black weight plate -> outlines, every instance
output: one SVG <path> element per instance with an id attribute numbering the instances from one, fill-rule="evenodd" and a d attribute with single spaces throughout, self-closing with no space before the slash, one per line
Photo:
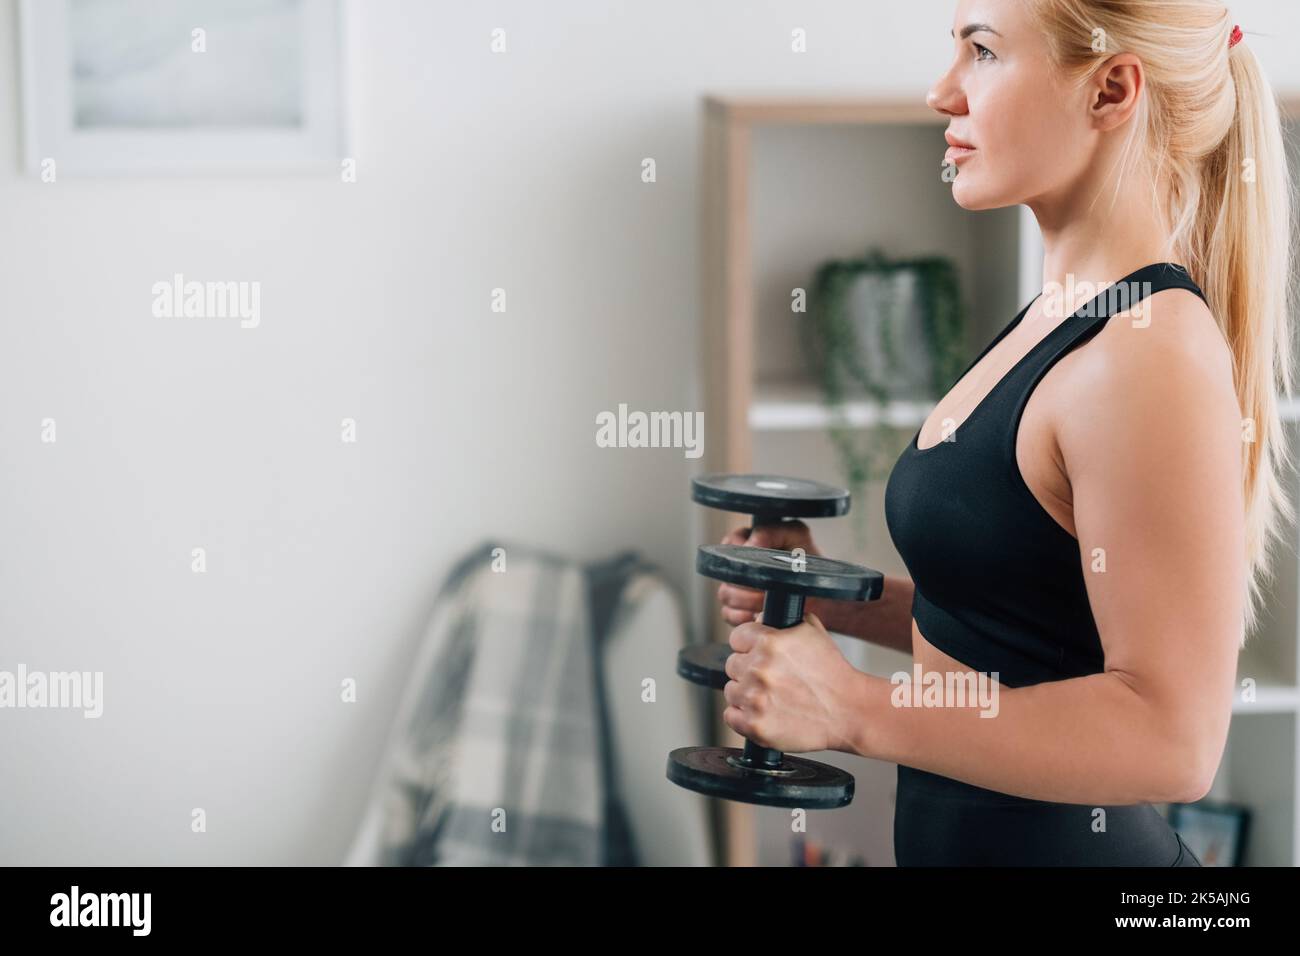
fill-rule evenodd
<path id="1" fill-rule="evenodd" d="M 673 750 L 668 757 L 667 776 L 673 783 L 708 796 L 767 806 L 810 809 L 834 809 L 850 804 L 854 791 L 854 778 L 849 773 L 830 765 L 787 754 L 783 758 L 781 769 L 789 772 L 782 776 L 771 776 L 734 766 L 727 758 L 737 760 L 743 756 L 743 750 L 736 748 L 706 747 L 686 747 Z"/>
<path id="2" fill-rule="evenodd" d="M 691 682 L 716 689 L 723 689 L 730 679 L 725 672 L 725 662 L 732 652 L 732 648 L 728 644 L 702 643 L 684 647 L 679 651 L 677 659 L 677 674 Z"/>
<path id="3" fill-rule="evenodd" d="M 737 545 L 709 545 L 698 548 L 696 569 L 698 573 L 717 580 L 765 591 L 777 589 L 793 593 L 831 598 L 839 600 L 875 600 L 883 591 L 883 576 L 880 572 L 850 563 L 812 555 L 801 557 L 802 565 L 797 566 L 795 556 L 788 551 Z"/>
<path id="4" fill-rule="evenodd" d="M 764 474 L 712 474 L 693 478 L 692 483 L 692 498 L 697 503 L 729 512 L 759 516 L 793 518 L 837 517 L 846 514 L 850 508 L 850 493 L 846 490 L 811 480 Z"/>

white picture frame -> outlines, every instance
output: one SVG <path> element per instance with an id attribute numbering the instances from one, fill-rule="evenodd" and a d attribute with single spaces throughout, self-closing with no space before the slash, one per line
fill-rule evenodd
<path id="1" fill-rule="evenodd" d="M 291 105 L 283 115 L 245 124 L 238 117 L 239 104 L 232 105 L 219 123 L 189 118 L 174 89 L 175 70 L 133 68 L 127 82 L 120 84 L 92 122 L 85 121 L 87 81 L 74 79 L 74 25 L 84 29 L 87 11 L 100 15 L 113 7 L 90 9 L 83 0 L 19 0 L 25 171 L 34 176 L 53 168 L 59 176 L 157 174 L 200 175 L 311 173 L 339 175 L 342 161 L 351 156 L 349 104 L 346 93 L 349 0 L 267 0 L 267 7 L 291 8 L 296 35 L 275 34 L 272 39 L 294 51 L 293 66 L 279 71 Z M 179 20 L 161 26 L 166 33 L 154 43 L 176 43 L 195 58 L 209 54 L 193 52 L 191 31 Z M 165 107 L 175 117 L 156 122 L 117 122 L 114 117 L 150 107 Z M 123 54 L 110 46 L 104 58 L 138 56 L 136 34 L 124 33 Z M 165 50 L 173 65 L 191 71 L 202 70 L 201 61 L 179 61 L 175 50 Z M 211 0 L 217 28 L 204 44 L 221 43 L 219 0 Z M 202 105 L 212 114 L 213 85 L 210 81 Z M 245 105 L 251 104 L 256 90 L 241 90 Z M 129 20 L 122 21 L 122 31 L 137 29 Z M 188 9 L 202 8 L 203 0 L 191 0 Z M 281 30 L 284 16 L 271 27 Z M 195 118 L 203 111 L 194 105 Z M 118 26 L 111 21 L 108 34 Z"/>

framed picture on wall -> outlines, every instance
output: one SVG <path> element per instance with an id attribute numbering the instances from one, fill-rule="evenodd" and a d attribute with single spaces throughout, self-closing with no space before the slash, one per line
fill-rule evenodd
<path id="1" fill-rule="evenodd" d="M 20 10 L 25 166 L 35 175 L 99 174 L 335 172 L 349 153 L 345 81 L 345 0 L 22 0 Z"/>

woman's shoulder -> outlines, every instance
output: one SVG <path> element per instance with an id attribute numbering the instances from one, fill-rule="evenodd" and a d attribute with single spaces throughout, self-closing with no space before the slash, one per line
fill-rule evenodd
<path id="1" fill-rule="evenodd" d="M 1113 374 L 1135 376 L 1188 374 L 1221 377 L 1226 373 L 1231 386 L 1232 352 L 1219 325 L 1204 299 L 1194 291 L 1183 288 L 1169 288 L 1153 292 L 1123 312 L 1117 312 L 1106 324 L 1099 338 L 1099 365 Z"/>
<path id="2" fill-rule="evenodd" d="M 1192 290 L 1177 288 L 1156 291 L 1126 311 L 1113 314 L 1073 365 L 1071 394 L 1085 402 L 1061 420 L 1062 451 L 1072 438 L 1077 447 L 1089 447 L 1107 435 L 1128 440 L 1170 429 L 1198 433 L 1215 422 L 1240 428 L 1240 413 L 1236 398 L 1232 352 L 1206 302 Z M 1077 414 L 1078 408 L 1088 408 L 1088 414 Z"/>

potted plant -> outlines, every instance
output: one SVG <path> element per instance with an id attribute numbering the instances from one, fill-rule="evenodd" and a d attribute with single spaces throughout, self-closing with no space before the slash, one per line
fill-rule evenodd
<path id="1" fill-rule="evenodd" d="M 875 248 L 859 258 L 827 261 L 815 272 L 804 341 L 825 402 L 831 413 L 830 436 L 840 457 L 845 483 L 856 497 L 871 481 L 884 478 L 903 449 L 895 428 L 889 425 L 883 409 L 892 400 L 937 401 L 963 368 L 964 314 L 956 265 L 949 259 L 937 256 L 893 260 Z M 880 412 L 874 426 L 864 429 L 849 426 L 845 407 L 852 401 L 875 402 Z M 855 511 L 861 541 L 864 510 Z"/>

